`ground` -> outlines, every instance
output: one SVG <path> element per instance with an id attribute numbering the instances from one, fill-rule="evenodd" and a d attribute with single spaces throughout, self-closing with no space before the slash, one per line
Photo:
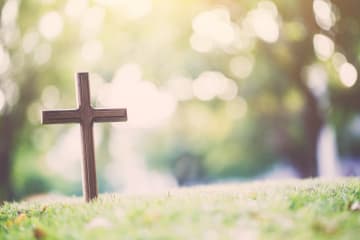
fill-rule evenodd
<path id="1" fill-rule="evenodd" d="M 239 239 L 243 240 L 256 239 L 360 239 L 360 179 L 321 180 L 299 180 L 259 182 L 239 184 L 213 185 L 172 190 L 162 193 L 142 195 L 109 194 L 101 195 L 98 200 L 88 204 L 84 203 L 78 198 L 70 198 L 53 202 L 41 201 L 6 203 L 0 207 L 0 239 L 140 239 L 204 239 L 208 240 L 223 239 Z"/>

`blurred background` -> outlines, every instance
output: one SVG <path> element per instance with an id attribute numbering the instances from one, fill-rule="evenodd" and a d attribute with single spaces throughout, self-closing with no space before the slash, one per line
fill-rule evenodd
<path id="1" fill-rule="evenodd" d="M 100 192 L 152 192 L 178 186 L 270 178 L 292 178 L 354 176 L 360 176 L 360 89 L 358 73 L 360 61 L 360 1 L 356 0 L 276 0 L 92 0 L 69 0 L 65 1 L 45 0 L 0 0 L 0 201 L 18 199 L 35 194 L 48 193 L 81 195 L 81 138 L 78 124 L 40 126 L 40 110 L 46 109 L 76 108 L 75 72 L 89 70 L 93 107 L 127 107 L 129 120 L 125 123 L 96 124 L 94 128 L 95 136 L 97 170 Z"/>

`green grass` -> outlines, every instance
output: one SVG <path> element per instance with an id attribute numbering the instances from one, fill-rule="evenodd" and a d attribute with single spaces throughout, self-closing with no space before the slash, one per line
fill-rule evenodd
<path id="1" fill-rule="evenodd" d="M 125 195 L 117 194 L 101 195 L 99 199 L 89 204 L 82 203 L 82 199 L 74 198 L 56 202 L 34 202 L 6 203 L 0 207 L 0 239 L 100 239 L 203 239 L 209 240 L 222 239 L 239 239 L 243 240 L 258 239 L 360 239 L 360 212 L 358 208 L 360 201 L 360 179 L 340 179 L 335 181 L 313 180 L 274 182 L 261 182 L 242 184 L 216 185 L 201 187 L 188 188 L 150 195 Z"/>

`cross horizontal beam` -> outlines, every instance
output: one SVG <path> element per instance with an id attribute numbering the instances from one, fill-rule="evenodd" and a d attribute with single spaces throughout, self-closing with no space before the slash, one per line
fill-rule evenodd
<path id="1" fill-rule="evenodd" d="M 127 121 L 127 110 L 125 109 L 95 109 L 93 112 L 93 121 L 98 122 L 116 122 Z"/>
<path id="2" fill-rule="evenodd" d="M 41 120 L 42 124 L 48 124 L 69 123 L 78 123 L 82 121 L 81 112 L 78 108 L 73 110 L 59 110 L 43 111 Z M 118 122 L 127 121 L 127 110 L 122 108 L 118 109 L 91 109 L 91 113 L 87 115 L 89 122 Z"/>
<path id="3" fill-rule="evenodd" d="M 43 111 L 42 114 L 42 118 L 41 120 L 42 124 L 49 124 L 68 123 L 78 123 L 81 121 L 79 109 L 75 109 L 71 110 L 57 110 Z"/>

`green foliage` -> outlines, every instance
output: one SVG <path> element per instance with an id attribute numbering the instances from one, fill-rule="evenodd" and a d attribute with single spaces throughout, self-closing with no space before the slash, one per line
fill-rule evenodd
<path id="1" fill-rule="evenodd" d="M 271 164 L 285 159 L 303 172 L 302 165 L 317 165 L 313 156 L 319 129 L 326 122 L 336 127 L 341 156 L 359 157 L 359 137 L 350 128 L 352 122 L 358 117 L 360 89 L 357 81 L 353 87 L 346 87 L 339 77 L 339 66 L 335 66 L 335 54 L 342 53 L 355 68 L 359 68 L 359 0 L 331 1 L 332 16 L 336 21 L 330 30 L 322 29 L 316 21 L 312 1 L 262 1 L 258 0 L 208 1 L 158 0 L 152 1 L 151 12 L 142 17 L 129 17 L 130 12 L 122 2 L 132 5 L 132 1 L 89 1 L 85 9 L 76 17 L 70 17 L 68 4 L 75 1 L 44 1 L 24 0 L 19 2 L 18 14 L 9 26 L 1 26 L 1 47 L 9 54 L 10 68 L 0 76 L 0 95 L 5 94 L 5 105 L 0 110 L 0 127 L 11 130 L 1 141 L 0 145 L 4 147 L 10 137 L 9 157 L 0 157 L 0 163 L 10 158 L 12 163 L 6 171 L 12 173 L 12 190 L 18 198 L 32 191 L 45 191 L 52 189 L 69 193 L 80 193 L 80 181 L 70 182 L 52 172 L 46 164 L 46 155 L 59 142 L 58 138 L 67 133 L 68 127 L 40 127 L 39 111 L 49 105 L 49 87 L 58 89 L 58 99 L 51 108 L 73 108 L 75 103 L 73 76 L 77 70 L 93 72 L 95 78 L 101 76 L 104 83 L 112 84 L 117 71 L 126 63 L 135 63 L 140 65 L 144 82 L 153 83 L 160 89 L 166 89 L 174 76 L 189 77 L 192 83 L 204 72 L 216 71 L 233 80 L 238 90 L 235 99 L 224 100 L 217 97 L 207 101 L 194 97 L 185 101 L 178 101 L 176 112 L 166 124 L 152 130 L 134 129 L 141 137 L 138 150 L 152 167 L 173 172 L 182 181 L 205 181 L 217 178 L 250 177 L 265 171 Z M 210 51 L 200 52 L 191 44 L 195 30 L 194 19 L 203 13 L 219 9 L 225 10 L 224 18 L 235 31 L 235 41 L 227 46 L 217 45 Z M 275 42 L 265 41 L 252 30 L 249 21 L 249 14 L 260 7 L 273 12 L 279 32 Z M 108 186 L 105 174 L 106 165 L 113 160 L 108 150 L 112 132 L 100 126 L 101 140 L 97 158 L 102 186 Z M 307 70 L 314 66 L 327 76 L 326 87 L 329 91 L 321 97 L 315 95 L 308 83 Z M 41 19 L 51 12 L 60 17 L 62 24 L 61 32 L 57 37 L 49 39 L 40 30 Z M 335 47 L 332 56 L 325 60 L 318 57 L 313 46 L 313 36 L 319 33 L 330 38 Z M 252 65 L 250 73 L 239 76 L 245 66 L 240 64 L 230 67 L 234 60 L 248 60 Z M 89 61 L 85 55 L 100 46 L 102 52 L 95 61 Z M 212 37 L 218 40 L 227 34 L 222 26 Z M 208 31 L 216 29 L 212 22 L 202 27 Z M 0 1 L 1 10 L 10 1 Z M 73 6 L 70 10 L 81 11 L 81 7 Z M 313 172 L 302 173 L 306 176 L 314 176 Z M 133 92 L 140 100 L 143 96 L 137 92 Z M 317 129 L 310 128 L 311 124 L 318 125 Z M 187 178 L 186 172 L 195 169 Z M 30 186 L 38 182 L 36 189 Z"/>

